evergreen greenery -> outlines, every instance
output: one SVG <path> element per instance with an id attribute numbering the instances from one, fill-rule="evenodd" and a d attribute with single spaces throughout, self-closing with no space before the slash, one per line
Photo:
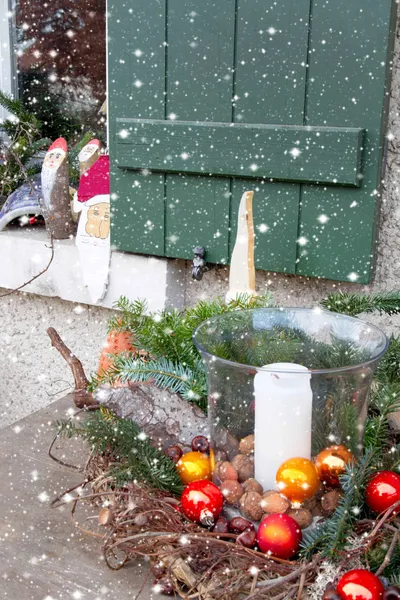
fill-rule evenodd
<path id="1" fill-rule="evenodd" d="M 221 299 L 200 302 L 193 307 L 188 307 L 184 311 L 168 310 L 149 314 L 146 302 L 138 300 L 132 302 L 123 297 L 115 305 L 121 312 L 109 322 L 109 330 L 118 331 L 128 331 L 132 333 L 133 343 L 136 348 L 147 354 L 142 356 L 126 353 L 113 357 L 113 367 L 99 377 L 93 377 L 91 384 L 91 390 L 103 382 L 111 382 L 117 380 L 139 382 L 151 379 L 159 386 L 181 394 L 185 399 L 196 402 L 204 411 L 207 406 L 207 395 L 206 374 L 199 354 L 193 340 L 193 331 L 204 321 L 219 314 L 252 308 L 259 308 L 273 305 L 271 296 L 268 294 L 254 298 L 244 295 L 240 296 L 227 304 Z"/>
<path id="2" fill-rule="evenodd" d="M 159 387 L 168 388 L 205 409 L 207 383 L 203 365 L 192 338 L 193 332 L 200 323 L 212 317 L 228 312 L 232 312 L 231 319 L 235 321 L 235 310 L 272 305 L 271 296 L 265 296 L 255 300 L 243 297 L 227 305 L 221 300 L 200 303 L 181 312 L 172 310 L 148 314 L 146 303 L 139 301 L 131 302 L 123 297 L 118 303 L 119 313 L 110 323 L 110 330 L 127 330 L 133 334 L 134 346 L 147 354 L 140 356 L 127 353 L 114 357 L 114 366 L 99 378 L 93 380 L 92 385 L 96 386 L 103 381 L 145 381 L 151 378 Z M 400 337 L 391 337 L 387 355 L 382 359 L 373 382 L 368 416 L 365 429 L 364 455 L 349 466 L 340 480 L 344 493 L 334 514 L 320 525 L 303 534 L 302 556 L 308 559 L 315 551 L 332 561 L 344 556 L 357 521 L 371 516 L 364 502 L 365 487 L 372 474 L 381 468 L 400 471 L 400 445 L 389 429 L 390 414 L 400 410 Z M 341 344 L 327 346 L 310 340 L 301 331 L 276 328 L 252 337 L 253 344 L 246 350 L 239 334 L 227 343 L 223 335 L 212 350 L 218 356 L 247 364 L 264 364 L 281 360 L 296 362 L 315 369 L 362 362 L 363 357 L 356 348 Z M 357 407 L 348 402 L 349 391 L 354 389 L 354 382 L 347 383 L 344 377 L 342 387 L 333 387 L 328 378 L 313 384 L 320 386 L 312 392 L 322 403 L 313 425 L 313 436 L 318 448 L 324 447 L 331 434 L 337 439 L 339 432 L 347 445 L 356 444 L 351 449 L 356 453 L 359 436 Z M 351 315 L 374 310 L 392 313 L 397 310 L 397 295 L 393 293 L 379 296 L 332 295 L 322 304 Z M 399 581 L 400 548 L 395 547 L 391 562 L 383 573 L 393 582 Z M 368 564 L 378 566 L 384 558 L 388 546 L 383 543 L 372 546 L 367 555 Z M 320 439 L 315 434 L 318 429 L 317 418 L 321 415 Z M 330 418 L 325 414 L 325 404 Z"/>
<path id="3" fill-rule="evenodd" d="M 50 145 L 51 140 L 41 136 L 41 124 L 35 116 L 25 110 L 21 101 L 15 99 L 0 91 L 0 104 L 10 113 L 10 117 L 2 122 L 0 127 L 7 135 L 10 140 L 6 143 L 0 139 L 0 150 L 4 160 L 0 166 L 0 195 L 7 196 L 11 193 L 29 178 L 40 172 L 41 168 L 40 164 L 30 164 L 37 153 Z"/>
<path id="4" fill-rule="evenodd" d="M 0 104 L 10 113 L 10 117 L 1 123 L 0 128 L 9 137 L 7 142 L 0 140 L 0 151 L 3 156 L 3 162 L 0 166 L 0 196 L 6 197 L 31 177 L 36 174 L 41 172 L 41 161 L 34 160 L 39 152 L 47 150 L 53 140 L 42 135 L 43 125 L 34 114 L 26 110 L 22 102 L 0 91 Z M 76 143 L 69 150 L 69 175 L 71 185 L 77 185 L 80 175 L 79 170 L 78 155 L 83 146 L 96 136 L 90 130 Z M 60 130 L 58 137 L 64 133 Z"/>
<path id="5" fill-rule="evenodd" d="M 313 552 L 318 551 L 324 556 L 331 559 L 338 558 L 339 552 L 343 551 L 347 544 L 355 523 L 359 518 L 364 499 L 364 489 L 369 479 L 374 471 L 375 457 L 373 450 L 367 450 L 362 458 L 356 463 L 352 463 L 347 466 L 346 473 L 339 478 L 344 493 L 334 514 L 328 519 L 308 532 L 304 532 L 302 543 L 302 555 L 309 559 Z"/>
<path id="6" fill-rule="evenodd" d="M 92 449 L 97 454 L 111 453 L 113 465 L 107 475 L 113 478 L 116 487 L 123 487 L 130 481 L 141 481 L 154 488 L 179 494 L 183 491 L 183 485 L 173 462 L 161 452 L 152 446 L 148 438 L 132 420 L 119 418 L 103 406 L 98 410 L 87 414 L 83 420 L 78 421 L 66 420 L 56 421 L 55 425 L 59 432 L 60 437 L 70 438 L 79 437 L 88 442 Z"/>
<path id="7" fill-rule="evenodd" d="M 384 293 L 369 295 L 363 295 L 347 293 L 340 291 L 340 292 L 329 294 L 321 303 L 323 307 L 331 311 L 352 316 L 356 316 L 363 313 L 377 312 L 389 314 L 398 314 L 400 311 L 400 292 L 395 291 Z"/>

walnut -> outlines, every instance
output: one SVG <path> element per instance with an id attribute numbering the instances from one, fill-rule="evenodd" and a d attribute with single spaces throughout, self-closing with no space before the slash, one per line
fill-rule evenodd
<path id="1" fill-rule="evenodd" d="M 240 482 L 243 482 L 250 478 L 254 477 L 254 465 L 248 456 L 241 454 L 237 454 L 231 461 L 232 466 L 237 470 L 238 474 L 238 478 Z"/>
<path id="2" fill-rule="evenodd" d="M 282 514 L 286 512 L 291 506 L 290 501 L 284 496 L 278 492 L 272 490 L 264 493 L 262 497 L 261 506 L 264 513 L 269 514 Z"/>
<path id="3" fill-rule="evenodd" d="M 323 496 L 321 500 L 321 504 L 322 512 L 324 516 L 328 517 L 333 514 L 337 507 L 342 496 L 341 492 L 337 490 L 333 490 L 328 492 Z"/>
<path id="4" fill-rule="evenodd" d="M 226 502 L 228 504 L 232 505 L 238 503 L 243 495 L 244 491 L 242 487 L 238 481 L 231 480 L 223 481 L 220 488 Z"/>
<path id="5" fill-rule="evenodd" d="M 231 463 L 228 460 L 218 464 L 218 474 L 221 481 L 232 480 L 238 480 L 238 473 Z"/>
<path id="6" fill-rule="evenodd" d="M 240 505 L 242 514 L 247 518 L 257 521 L 261 520 L 263 514 L 263 510 L 261 506 L 262 495 L 256 492 L 247 492 L 240 498 Z"/>
<path id="7" fill-rule="evenodd" d="M 248 478 L 242 485 L 243 488 L 245 492 L 252 491 L 262 494 L 263 492 L 263 488 L 261 484 L 253 478 Z"/>
<path id="8" fill-rule="evenodd" d="M 239 449 L 241 453 L 245 455 L 249 455 L 254 453 L 254 434 L 251 434 L 242 439 L 239 445 Z"/>
<path id="9" fill-rule="evenodd" d="M 312 515 L 310 511 L 304 508 L 298 509 L 291 509 L 286 513 L 294 519 L 298 524 L 301 529 L 305 529 L 311 525 L 313 521 Z"/>

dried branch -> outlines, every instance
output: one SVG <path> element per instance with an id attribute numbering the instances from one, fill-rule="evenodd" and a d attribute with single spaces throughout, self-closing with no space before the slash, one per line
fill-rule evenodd
<path id="1" fill-rule="evenodd" d="M 92 394 L 87 390 L 89 382 L 85 374 L 81 361 L 70 351 L 54 328 L 51 327 L 47 329 L 47 333 L 49 336 L 53 347 L 56 348 L 67 363 L 71 370 L 74 378 L 75 385 L 75 389 L 72 395 L 75 405 L 79 408 L 83 408 L 93 406 L 97 406 L 98 404 L 93 398 Z"/>

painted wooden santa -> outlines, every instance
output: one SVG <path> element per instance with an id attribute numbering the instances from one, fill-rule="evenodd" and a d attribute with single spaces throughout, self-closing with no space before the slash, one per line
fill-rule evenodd
<path id="1" fill-rule="evenodd" d="M 83 175 L 80 180 L 77 197 L 77 202 L 81 210 L 76 241 L 80 256 L 80 264 L 84 284 L 88 287 L 91 299 L 93 303 L 99 302 L 105 295 L 108 279 L 110 256 L 110 192 L 109 157 L 104 155 L 99 157 Z"/>
<path id="2" fill-rule="evenodd" d="M 65 239 L 72 236 L 76 227 L 73 221 L 70 206 L 68 165 L 67 152 L 67 144 L 65 138 L 58 138 L 49 148 L 44 159 L 41 175 L 42 189 L 42 196 L 39 200 L 43 216 L 44 216 L 47 230 L 54 239 Z"/>

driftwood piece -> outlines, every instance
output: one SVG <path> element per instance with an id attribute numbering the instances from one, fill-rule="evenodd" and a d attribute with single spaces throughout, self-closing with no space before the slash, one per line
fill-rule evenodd
<path id="1" fill-rule="evenodd" d="M 44 160 L 41 174 L 42 188 L 42 196 L 39 200 L 41 206 L 47 229 L 53 239 L 66 239 L 73 235 L 75 229 L 75 225 L 73 221 L 70 207 L 69 182 L 67 152 L 67 146 L 64 138 L 59 138 L 50 146 Z"/>
<path id="2" fill-rule="evenodd" d="M 150 382 L 114 388 L 109 385 L 103 385 L 97 388 L 93 394 L 88 391 L 88 381 L 81 362 L 69 349 L 54 328 L 49 328 L 47 331 L 52 343 L 70 367 L 74 378 L 75 389 L 72 393 L 73 401 L 78 408 L 82 408 L 103 405 L 111 410 L 120 417 L 130 419 L 138 424 L 157 446 L 164 449 L 170 445 L 177 443 L 190 445 L 192 438 L 199 434 L 208 435 L 208 423 L 206 415 L 195 405 L 188 402 L 178 395 L 159 388 Z"/>
<path id="3" fill-rule="evenodd" d="M 256 295 L 256 289 L 254 257 L 254 233 L 253 210 L 252 206 L 254 193 L 253 191 L 247 191 L 242 196 L 241 201 L 239 206 L 237 232 L 236 240 L 231 259 L 229 281 L 229 289 L 226 297 L 227 301 L 235 299 L 238 294 L 247 294 L 251 296 Z"/>
<path id="4" fill-rule="evenodd" d="M 135 421 L 156 444 L 163 449 L 176 443 L 190 445 L 192 438 L 200 434 L 208 436 L 208 423 L 206 415 L 195 405 L 190 403 L 177 394 L 159 388 L 150 382 L 146 383 L 132 384 L 127 387 L 114 388 L 110 386 L 103 385 L 96 389 L 93 395 L 95 400 L 108 408 L 121 417 Z"/>
<path id="5" fill-rule="evenodd" d="M 92 395 L 87 389 L 89 383 L 84 371 L 82 364 L 78 358 L 71 352 L 54 328 L 48 328 L 47 333 L 49 336 L 53 347 L 56 348 L 71 369 L 74 379 L 75 385 L 75 389 L 72 395 L 75 405 L 80 408 L 97 405 L 98 403 L 94 400 Z"/>

